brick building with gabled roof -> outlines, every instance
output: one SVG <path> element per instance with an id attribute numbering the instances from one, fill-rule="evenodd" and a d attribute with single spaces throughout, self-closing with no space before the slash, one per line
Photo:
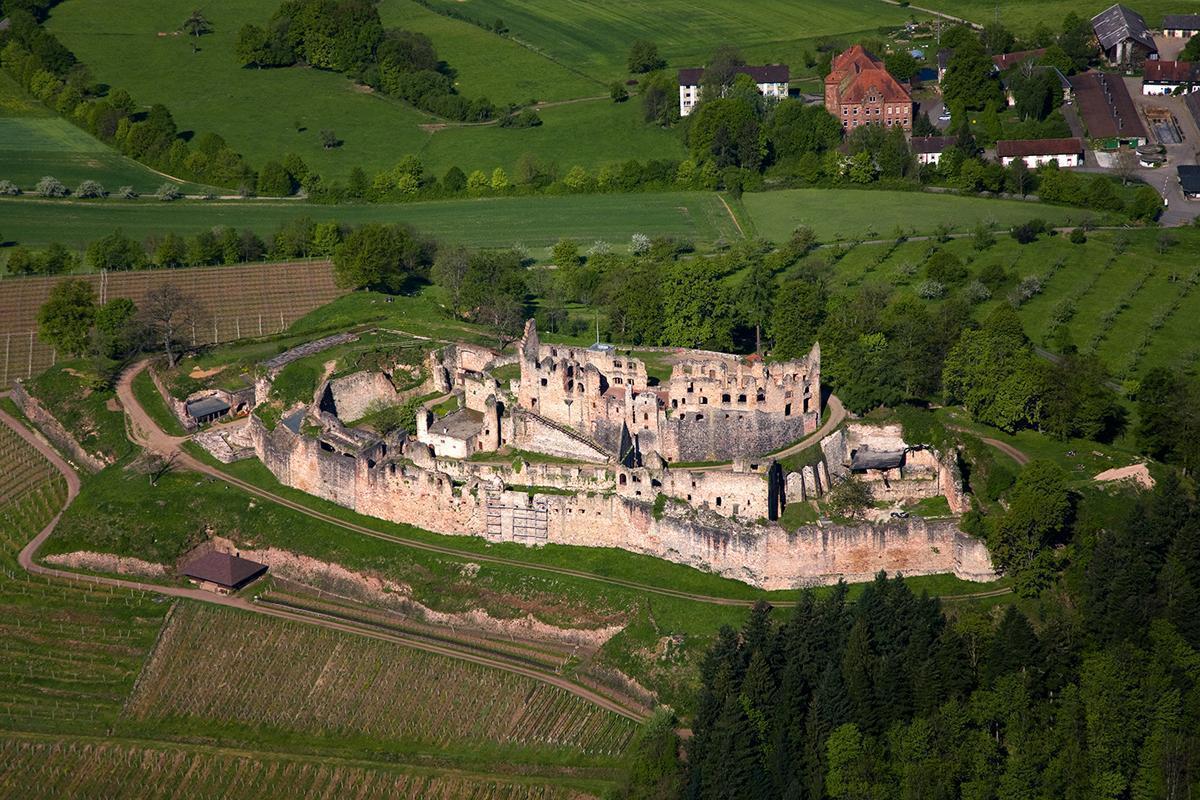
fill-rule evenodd
<path id="1" fill-rule="evenodd" d="M 843 129 L 848 131 L 865 124 L 878 124 L 890 127 L 898 125 L 908 132 L 912 129 L 913 102 L 910 93 L 886 69 L 882 61 L 858 44 L 835 56 L 831 64 L 831 70 L 825 81 L 825 105 L 827 110 L 841 122 Z"/>

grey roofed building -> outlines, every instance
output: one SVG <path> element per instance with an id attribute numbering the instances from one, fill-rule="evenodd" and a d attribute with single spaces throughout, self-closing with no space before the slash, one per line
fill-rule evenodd
<path id="1" fill-rule="evenodd" d="M 911 140 L 911 149 L 914 154 L 920 154 L 941 153 L 955 145 L 957 141 L 957 136 L 953 135 L 946 136 L 914 136 Z"/>
<path id="2" fill-rule="evenodd" d="M 1168 35 L 1185 36 L 1200 32 L 1200 14 L 1168 14 L 1163 16 L 1162 30 Z"/>
<path id="3" fill-rule="evenodd" d="M 1129 66 L 1136 66 L 1146 59 L 1157 57 L 1157 45 L 1143 17 L 1134 10 L 1116 3 L 1093 17 L 1091 21 L 1099 44 L 1110 63 Z"/>
<path id="4" fill-rule="evenodd" d="M 1200 165 L 1178 165 L 1177 170 L 1178 180 L 1182 191 L 1187 197 L 1192 198 L 1200 197 Z"/>
<path id="5" fill-rule="evenodd" d="M 186 404 L 186 411 L 188 415 L 199 422 L 207 422 L 222 416 L 228 412 L 230 408 L 229 403 L 216 396 L 199 399 Z"/>
<path id="6" fill-rule="evenodd" d="M 212 551 L 199 557 L 186 564 L 182 571 L 185 576 L 199 582 L 212 584 L 221 589 L 228 591 L 236 591 L 267 571 L 266 565 L 226 553 Z"/>

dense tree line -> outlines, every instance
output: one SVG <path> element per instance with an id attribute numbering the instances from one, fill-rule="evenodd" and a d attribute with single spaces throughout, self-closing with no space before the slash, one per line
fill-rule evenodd
<path id="1" fill-rule="evenodd" d="M 485 98 L 469 100 L 458 94 L 454 86 L 454 70 L 440 60 L 430 39 L 423 34 L 399 29 L 384 29 L 376 4 L 365 0 L 286 0 L 276 11 L 266 27 L 247 23 L 238 34 L 236 52 L 241 65 L 249 67 L 282 67 L 301 62 L 317 68 L 339 72 L 389 95 L 401 98 L 420 108 L 446 118 L 461 121 L 483 121 L 493 117 L 496 108 Z"/>
<path id="2" fill-rule="evenodd" d="M 822 597 L 805 591 L 794 611 L 772 615 L 766 605 L 757 606 L 740 632 L 724 628 L 703 662 L 701 692 L 681 798 L 1013 798 L 1184 798 L 1192 795 L 1200 781 L 1200 603 L 1193 577 L 1200 568 L 1200 512 L 1189 492 L 1171 479 L 1139 498 L 1097 496 L 1086 501 L 1073 531 L 1077 558 L 1032 621 L 1013 605 L 991 618 L 966 610 L 947 617 L 936 601 L 914 595 L 900 580 L 879 578 L 852 604 L 843 585 Z"/>

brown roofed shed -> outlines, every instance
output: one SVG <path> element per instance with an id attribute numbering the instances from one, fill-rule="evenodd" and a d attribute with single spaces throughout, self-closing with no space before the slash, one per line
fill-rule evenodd
<path id="1" fill-rule="evenodd" d="M 187 563 L 182 571 L 185 576 L 199 583 L 205 588 L 212 588 L 219 592 L 226 593 L 237 591 L 265 573 L 268 569 L 266 565 L 226 553 L 213 551 L 203 555 Z"/>

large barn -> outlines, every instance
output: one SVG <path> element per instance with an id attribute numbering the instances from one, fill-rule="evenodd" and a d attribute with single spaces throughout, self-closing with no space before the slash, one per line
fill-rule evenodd
<path id="1" fill-rule="evenodd" d="M 1092 24 L 1100 47 L 1109 65 L 1129 68 L 1139 68 L 1145 61 L 1158 59 L 1158 50 L 1153 36 L 1141 15 L 1126 6 L 1115 4 L 1092 18 Z"/>

